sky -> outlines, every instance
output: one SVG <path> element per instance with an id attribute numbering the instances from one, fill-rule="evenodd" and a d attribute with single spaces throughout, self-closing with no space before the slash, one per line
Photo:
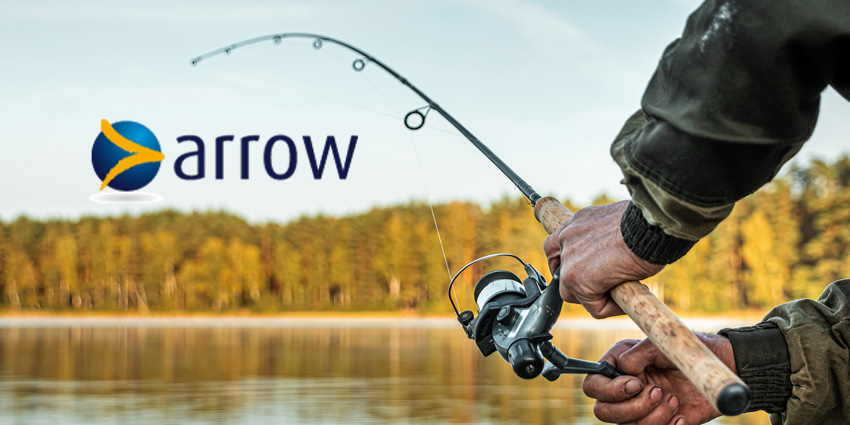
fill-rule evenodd
<path id="1" fill-rule="evenodd" d="M 410 91 L 372 64 L 359 73 L 350 67 L 357 54 L 329 44 L 315 51 L 309 39 L 286 39 L 279 45 L 260 43 L 190 66 L 191 57 L 249 38 L 284 32 L 310 32 L 341 39 L 366 51 L 404 75 L 478 137 L 540 193 L 587 204 L 603 192 L 617 199 L 627 199 L 620 172 L 609 156 L 609 146 L 625 119 L 635 111 L 664 47 L 680 35 L 688 15 L 700 4 L 690 0 L 630 1 L 626 0 L 568 1 L 470 0 L 434 1 L 163 1 L 17 2 L 0 0 L 0 39 L 5 40 L 0 63 L 0 124 L 3 152 L 0 156 L 0 219 L 10 220 L 23 214 L 39 218 L 113 215 L 171 208 L 186 210 L 226 209 L 254 221 L 286 221 L 301 215 L 354 213 L 378 206 L 430 199 L 438 203 L 462 198 L 486 203 L 504 196 L 520 196 L 510 182 L 442 118 L 432 113 L 423 129 L 412 133 L 403 126 L 403 115 L 425 104 Z M 101 204 L 90 201 L 101 185 L 91 165 L 91 149 L 102 121 L 139 121 L 155 133 L 166 157 L 156 178 L 141 191 L 160 195 L 164 200 L 150 204 Z M 848 151 L 850 105 L 831 90 L 824 93 L 818 129 L 796 160 L 803 163 L 812 158 L 831 160 Z M 302 137 L 322 141 L 330 134 L 345 148 L 351 136 L 359 137 L 347 180 L 340 180 L 331 168 L 321 181 L 313 179 Z M 277 181 L 264 174 L 261 145 L 279 133 L 296 141 L 298 166 L 290 179 Z M 188 182 L 175 177 L 174 159 L 193 149 L 175 142 L 182 135 L 196 135 L 206 142 L 207 178 Z M 260 143 L 249 152 L 250 179 L 239 179 L 240 152 L 236 143 L 225 146 L 223 180 L 214 179 L 214 140 L 221 135 L 260 135 Z M 283 148 L 275 158 L 283 168 L 290 158 Z"/>

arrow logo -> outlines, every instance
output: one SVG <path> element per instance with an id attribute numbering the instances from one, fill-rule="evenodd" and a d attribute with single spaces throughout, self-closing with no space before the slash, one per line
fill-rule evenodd
<path id="1" fill-rule="evenodd" d="M 101 191 L 116 177 L 122 173 L 138 165 L 153 162 L 161 162 L 164 158 L 164 154 L 155 150 L 140 145 L 126 138 L 116 131 L 108 121 L 104 119 L 101 122 L 101 130 L 104 136 L 111 142 L 118 147 L 132 154 L 122 159 L 111 168 L 103 180 L 100 189 Z"/>

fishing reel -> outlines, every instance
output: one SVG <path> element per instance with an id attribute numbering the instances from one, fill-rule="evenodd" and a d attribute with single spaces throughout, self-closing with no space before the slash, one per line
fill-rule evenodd
<path id="1" fill-rule="evenodd" d="M 554 381 L 563 373 L 601 374 L 610 378 L 620 376 L 619 372 L 607 362 L 595 362 L 570 358 L 553 345 L 550 331 L 559 317 L 563 302 L 560 295 L 557 269 L 551 283 L 547 285 L 546 279 L 534 267 L 512 254 L 499 253 L 481 257 L 464 266 L 452 279 L 449 286 L 449 297 L 458 319 L 469 339 L 474 340 L 478 348 L 485 357 L 496 351 L 508 362 L 519 377 L 530 380 L 541 374 L 549 381 Z M 469 310 L 460 313 L 452 296 L 454 282 L 460 274 L 473 264 L 493 257 L 512 257 L 522 264 L 528 277 L 523 280 L 510 271 L 498 270 L 487 273 L 475 284 L 474 297 L 478 311 L 477 317 Z"/>

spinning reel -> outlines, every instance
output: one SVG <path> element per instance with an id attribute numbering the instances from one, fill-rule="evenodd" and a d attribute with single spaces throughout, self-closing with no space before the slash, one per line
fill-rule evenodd
<path id="1" fill-rule="evenodd" d="M 532 266 L 513 254 L 500 253 L 481 257 L 464 266 L 452 279 L 449 286 L 449 297 L 458 319 L 468 338 L 473 340 L 485 357 L 497 351 L 508 362 L 519 377 L 526 379 L 533 379 L 542 373 L 547 380 L 554 381 L 563 373 L 600 374 L 612 378 L 622 375 L 608 362 L 595 362 L 570 358 L 552 344 L 550 331 L 559 317 L 563 302 L 559 292 L 558 271 L 556 270 L 551 283 L 547 285 L 545 278 Z M 460 312 L 452 296 L 454 282 L 461 273 L 477 262 L 500 256 L 514 258 L 522 264 L 528 277 L 523 281 L 511 271 L 497 270 L 486 274 L 475 284 L 474 297 L 479 314 L 476 318 L 471 310 Z"/>

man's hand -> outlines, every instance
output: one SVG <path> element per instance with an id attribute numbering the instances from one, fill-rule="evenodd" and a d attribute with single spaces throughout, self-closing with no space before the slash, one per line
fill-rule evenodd
<path id="1" fill-rule="evenodd" d="M 607 293 L 610 289 L 624 282 L 640 280 L 654 275 L 661 271 L 664 266 L 651 264 L 636 256 L 625 244 L 620 229 L 620 223 L 629 201 L 623 201 L 605 206 L 584 208 L 578 211 L 570 222 L 547 238 L 544 243 L 544 249 L 547 255 L 549 267 L 552 272 L 561 265 L 559 280 L 561 295 L 565 302 L 580 303 L 595 319 L 624 314 Z"/>
<path id="2" fill-rule="evenodd" d="M 582 388 L 586 395 L 597 400 L 593 412 L 601 421 L 616 423 L 634 423 L 640 425 L 690 425 L 701 424 L 720 416 L 720 412 L 714 409 L 698 390 L 650 340 L 646 339 L 642 341 L 626 340 L 617 343 L 601 358 L 625 374 L 612 380 L 601 375 L 587 375 Z M 732 347 L 727 338 L 711 334 L 695 333 L 698 338 L 733 371 L 736 371 Z"/>

